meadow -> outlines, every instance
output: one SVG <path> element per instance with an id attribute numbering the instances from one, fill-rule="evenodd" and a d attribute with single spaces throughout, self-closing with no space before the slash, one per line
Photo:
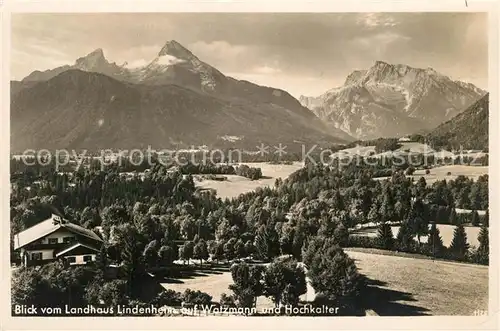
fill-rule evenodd
<path id="1" fill-rule="evenodd" d="M 354 259 L 360 272 L 372 281 L 368 296 L 372 297 L 374 301 L 371 308 L 380 316 L 393 315 L 405 316 L 412 315 L 473 315 L 475 310 L 488 310 L 488 267 L 469 264 L 376 254 L 371 249 L 369 253 L 362 252 L 362 249 L 354 251 L 345 249 L 349 256 Z"/>
<path id="2" fill-rule="evenodd" d="M 417 182 L 421 177 L 425 178 L 427 185 L 431 185 L 435 182 L 441 180 L 447 180 L 447 181 L 456 179 L 459 176 L 465 176 L 475 181 L 482 175 L 488 174 L 488 166 L 479 166 L 457 165 L 449 165 L 445 166 L 441 166 L 429 169 L 430 173 L 426 175 L 426 170 L 422 169 L 417 169 L 413 175 L 407 177 L 413 178 Z M 383 180 L 391 177 L 378 177 L 373 180 Z"/>
<path id="3" fill-rule="evenodd" d="M 364 297 L 366 309 L 372 311 L 381 316 L 438 315 L 473 315 L 475 310 L 486 310 L 488 303 L 488 267 L 469 264 L 387 255 L 387 252 L 370 249 L 345 249 L 349 256 L 354 259 L 360 273 L 367 278 L 368 289 Z M 222 293 L 230 294 L 228 287 L 233 281 L 229 271 L 216 271 L 208 269 L 197 269 L 195 273 L 189 276 L 160 283 L 164 288 L 182 292 L 188 289 L 196 289 L 210 294 L 214 301 L 219 301 Z M 257 310 L 275 306 L 269 298 L 261 296 L 257 300 Z M 315 296 L 314 290 L 308 285 L 308 291 L 300 298 L 304 301 L 312 301 Z"/>
<path id="4" fill-rule="evenodd" d="M 228 179 L 224 181 L 210 180 L 205 179 L 201 181 L 195 181 L 197 187 L 205 189 L 213 189 L 217 192 L 217 196 L 223 199 L 226 198 L 233 198 L 238 196 L 241 194 L 250 192 L 260 187 L 265 187 L 274 186 L 276 179 L 279 178 L 286 179 L 289 175 L 303 167 L 303 163 L 299 162 L 295 162 L 291 165 L 283 164 L 255 163 L 241 163 L 252 167 L 261 168 L 263 177 L 258 180 L 253 180 L 237 175 L 223 175 Z"/>

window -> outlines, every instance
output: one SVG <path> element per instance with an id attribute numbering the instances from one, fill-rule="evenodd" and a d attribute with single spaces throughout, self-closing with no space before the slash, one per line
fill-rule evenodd
<path id="1" fill-rule="evenodd" d="M 31 259 L 34 260 L 42 260 L 42 254 L 41 252 L 37 252 L 35 253 L 31 253 Z"/>
<path id="2" fill-rule="evenodd" d="M 71 257 L 67 257 L 67 261 L 70 263 L 75 263 L 76 261 L 76 257 L 74 256 L 69 256 Z"/>
<path id="3" fill-rule="evenodd" d="M 63 240 L 64 243 L 69 243 L 73 241 L 74 241 L 74 237 L 64 237 Z"/>
<path id="4" fill-rule="evenodd" d="M 48 241 L 49 244 L 57 244 L 58 242 L 58 238 L 49 238 Z"/>
<path id="5" fill-rule="evenodd" d="M 84 256 L 83 257 L 83 261 L 86 262 L 92 261 L 92 256 L 90 255 L 86 255 Z"/>

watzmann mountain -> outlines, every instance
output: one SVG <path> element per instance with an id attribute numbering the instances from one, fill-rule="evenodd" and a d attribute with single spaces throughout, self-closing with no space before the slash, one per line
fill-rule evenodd
<path id="1" fill-rule="evenodd" d="M 348 134 L 323 122 L 287 92 L 279 89 L 261 86 L 229 77 L 202 61 L 176 41 L 168 41 L 149 64 L 138 68 L 129 68 L 127 64 L 118 65 L 107 60 L 102 49 L 98 49 L 79 59 L 73 64 L 45 71 L 35 71 L 20 82 L 11 82 L 11 147 L 13 151 L 21 151 L 28 148 L 38 149 L 72 148 L 76 149 L 129 148 L 188 148 L 192 146 L 254 148 L 258 144 L 298 144 L 302 143 L 324 145 L 352 140 Z"/>
<path id="2" fill-rule="evenodd" d="M 431 129 L 452 118 L 482 97 L 486 92 L 469 83 L 453 80 L 437 72 L 431 68 L 421 69 L 399 64 L 395 65 L 380 61 L 376 61 L 374 65 L 367 70 L 354 71 L 347 77 L 343 86 L 330 90 L 318 97 L 300 97 L 301 103 L 313 111 L 318 117 L 349 134 L 359 139 L 373 139 L 381 137 L 396 137 L 414 133 L 420 130 Z"/>

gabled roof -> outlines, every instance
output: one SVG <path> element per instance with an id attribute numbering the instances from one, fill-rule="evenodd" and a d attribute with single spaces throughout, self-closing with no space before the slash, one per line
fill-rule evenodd
<path id="1" fill-rule="evenodd" d="M 62 228 L 73 233 L 98 241 L 102 242 L 102 239 L 92 231 L 70 222 L 54 214 L 51 217 L 29 228 L 14 235 L 14 249 L 20 248 L 42 238 Z"/>
<path id="2" fill-rule="evenodd" d="M 87 248 L 96 252 L 100 252 L 101 251 L 97 248 L 90 245 L 85 244 L 81 243 L 78 242 L 65 249 L 61 251 L 56 254 L 56 257 L 58 257 L 79 247 L 83 247 Z"/>

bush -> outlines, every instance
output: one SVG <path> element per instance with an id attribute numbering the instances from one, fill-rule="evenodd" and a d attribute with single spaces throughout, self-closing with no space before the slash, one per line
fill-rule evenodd
<path id="1" fill-rule="evenodd" d="M 410 176 L 414 174 L 415 170 L 416 169 L 412 166 L 409 166 L 406 170 L 406 175 Z"/>
<path id="2" fill-rule="evenodd" d="M 426 169 L 425 174 L 428 174 L 426 175 L 430 174 L 430 169 Z"/>
<path id="3" fill-rule="evenodd" d="M 220 306 L 225 307 L 235 307 L 236 305 L 234 296 L 230 295 L 225 294 L 227 293 L 222 293 L 221 296 L 219 303 L 220 303 Z"/>
<path id="4" fill-rule="evenodd" d="M 159 307 L 164 306 L 180 306 L 182 301 L 182 294 L 173 290 L 169 289 L 166 290 L 161 292 L 153 299 L 152 303 L 159 306 Z"/>
<path id="5" fill-rule="evenodd" d="M 321 293 L 336 304 L 340 308 L 351 308 L 354 304 L 359 295 L 362 284 L 362 280 L 353 259 L 349 258 L 347 254 L 331 239 L 317 238 L 310 242 L 306 250 L 304 261 L 308 269 L 308 274 L 312 286 L 317 293 Z"/>
<path id="6" fill-rule="evenodd" d="M 184 293 L 183 293 L 181 297 L 183 302 L 188 305 L 210 305 L 212 301 L 212 296 L 207 293 L 199 291 L 199 290 L 194 291 L 190 289 L 186 289 Z"/>
<path id="7" fill-rule="evenodd" d="M 376 248 L 378 247 L 377 238 L 375 238 L 364 236 L 358 236 L 350 235 L 348 240 L 348 244 L 347 247 L 351 247 L 370 248 Z"/>

